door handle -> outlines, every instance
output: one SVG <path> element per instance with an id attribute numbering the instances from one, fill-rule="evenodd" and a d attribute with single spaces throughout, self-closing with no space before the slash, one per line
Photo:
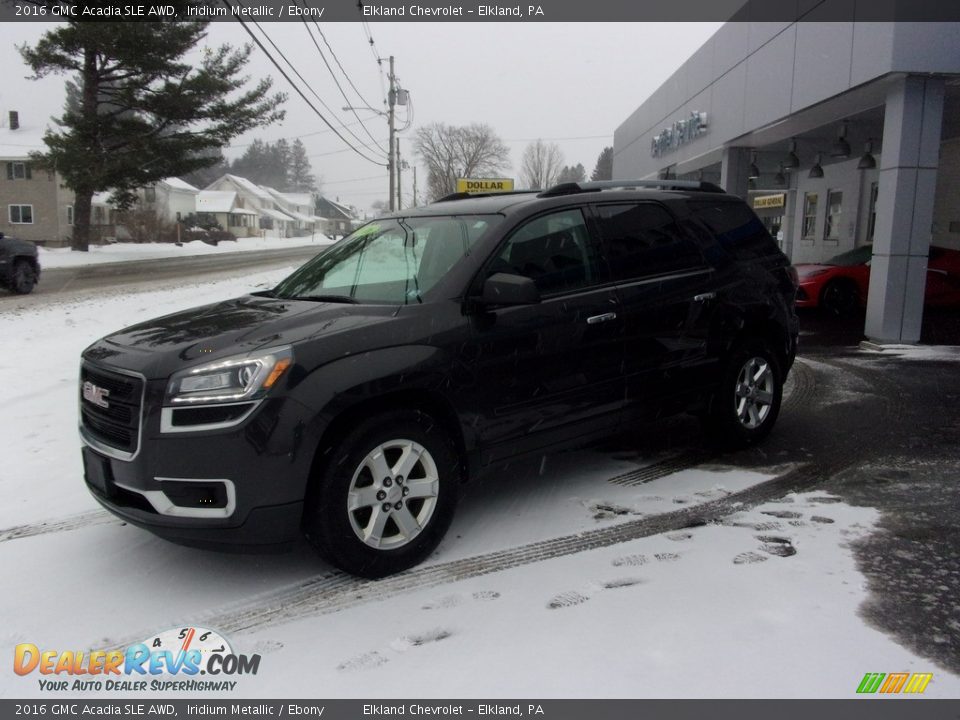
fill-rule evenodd
<path id="1" fill-rule="evenodd" d="M 693 301 L 696 302 L 703 302 L 717 298 L 715 292 L 709 292 L 700 294 L 694 296 Z"/>
<path id="2" fill-rule="evenodd" d="M 617 314 L 613 312 L 609 312 L 603 314 L 587 317 L 586 323 L 592 325 L 597 324 L 609 321 L 616 319 Z"/>

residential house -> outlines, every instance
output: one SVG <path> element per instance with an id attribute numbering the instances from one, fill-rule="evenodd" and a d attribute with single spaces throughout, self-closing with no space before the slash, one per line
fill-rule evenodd
<path id="1" fill-rule="evenodd" d="M 19 113 L 11 110 L 0 129 L 0 213 L 0 232 L 50 247 L 69 246 L 72 236 L 73 212 L 73 193 L 62 185 L 62 179 L 56 173 L 37 169 L 29 157 L 30 152 L 46 150 L 42 138 L 45 131 L 38 126 L 21 126 Z"/>
<path id="2" fill-rule="evenodd" d="M 349 234 L 353 229 L 355 213 L 353 209 L 322 196 L 317 196 L 315 204 L 315 213 L 323 218 L 323 232 L 332 238 Z"/>
<path id="3" fill-rule="evenodd" d="M 281 192 L 266 186 L 261 186 L 274 198 L 279 210 L 292 218 L 295 222 L 292 235 L 299 236 L 310 235 L 323 229 L 321 225 L 324 219 L 314 215 L 314 197 L 311 193 Z"/>
<path id="4" fill-rule="evenodd" d="M 275 237 L 291 237 L 297 225 L 297 220 L 281 210 L 276 198 L 268 191 L 245 178 L 229 174 L 226 174 L 206 187 L 205 191 L 236 192 L 235 207 L 239 209 L 253 211 L 257 218 L 255 228 L 261 232 L 253 234 Z"/>
<path id="5" fill-rule="evenodd" d="M 256 210 L 248 208 L 242 206 L 243 199 L 233 190 L 201 190 L 196 197 L 196 212 L 201 221 L 215 222 L 222 228 L 232 233 L 238 237 L 251 237 L 260 235 L 260 230 L 257 222 L 259 215 Z"/>

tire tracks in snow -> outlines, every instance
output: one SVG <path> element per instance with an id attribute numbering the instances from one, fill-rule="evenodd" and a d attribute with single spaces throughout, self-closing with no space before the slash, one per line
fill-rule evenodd
<path id="1" fill-rule="evenodd" d="M 103 510 L 95 510 L 62 518 L 0 529 L 0 543 L 25 538 L 54 533 L 69 531 L 99 525 L 115 524 L 120 525 L 124 522 Z"/>

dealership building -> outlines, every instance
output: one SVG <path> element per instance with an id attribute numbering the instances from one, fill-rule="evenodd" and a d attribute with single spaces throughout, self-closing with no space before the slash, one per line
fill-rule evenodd
<path id="1" fill-rule="evenodd" d="M 867 300 L 866 336 L 879 342 L 915 342 L 919 341 L 930 244 L 960 249 L 960 23 L 856 22 L 803 22 L 728 22 L 615 130 L 613 176 L 622 179 L 670 178 L 711 181 L 748 200 L 795 264 L 821 261 L 863 245 L 872 245 L 870 294 Z"/>

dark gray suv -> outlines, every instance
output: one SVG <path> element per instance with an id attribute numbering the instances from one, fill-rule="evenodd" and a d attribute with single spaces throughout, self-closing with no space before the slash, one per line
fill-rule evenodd
<path id="1" fill-rule="evenodd" d="M 786 259 L 746 203 L 708 184 L 665 181 L 564 184 L 542 192 L 453 197 L 372 221 L 327 249 L 272 289 L 143 323 L 108 335 L 82 353 L 80 399 L 85 477 L 90 490 L 105 507 L 130 522 L 177 542 L 219 548 L 291 544 L 301 530 L 332 563 L 357 575 L 380 576 L 415 565 L 436 547 L 450 523 L 461 483 L 521 456 L 591 441 L 669 413 L 688 411 L 699 415 L 711 440 L 726 449 L 757 443 L 772 430 L 779 411 L 782 389 L 796 352 L 795 277 Z"/>

